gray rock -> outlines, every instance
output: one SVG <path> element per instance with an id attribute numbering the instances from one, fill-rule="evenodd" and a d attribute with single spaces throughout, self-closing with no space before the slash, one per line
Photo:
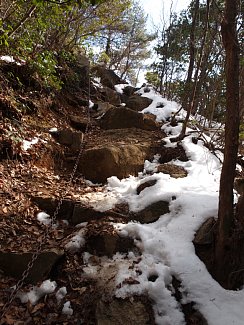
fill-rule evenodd
<path id="1" fill-rule="evenodd" d="M 90 207 L 85 206 L 78 202 L 77 202 L 74 204 L 73 211 L 71 218 L 71 223 L 74 225 L 76 225 L 83 222 L 88 222 L 94 219 L 98 219 L 102 217 L 103 215 L 104 214 L 99 211 L 97 211 Z"/>
<path id="2" fill-rule="evenodd" d="M 236 177 L 234 183 L 234 188 L 238 193 L 239 194 L 241 195 L 244 194 L 244 177 Z"/>
<path id="3" fill-rule="evenodd" d="M 123 92 L 126 96 L 130 97 L 131 96 L 138 90 L 140 89 L 138 88 L 136 88 L 131 86 L 126 86 L 123 90 Z"/>
<path id="4" fill-rule="evenodd" d="M 183 147 L 179 144 L 178 144 L 176 148 L 161 146 L 163 147 L 159 148 L 158 152 L 161 156 L 159 160 L 159 163 L 166 163 L 172 161 L 170 160 L 178 159 L 182 161 L 188 161 L 188 158 Z"/>

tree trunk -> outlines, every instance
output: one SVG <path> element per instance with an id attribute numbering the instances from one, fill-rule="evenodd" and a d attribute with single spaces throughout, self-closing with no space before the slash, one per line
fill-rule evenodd
<path id="1" fill-rule="evenodd" d="M 235 175 L 235 171 L 237 159 L 239 134 L 239 53 L 239 49 L 236 28 L 236 21 L 238 9 L 238 0 L 225 0 L 225 15 L 221 25 L 221 31 L 223 43 L 226 53 L 226 105 L 225 138 L 224 160 L 222 170 L 220 184 L 218 222 L 218 232 L 215 252 L 216 274 L 219 280 L 225 281 L 228 274 L 228 264 L 227 255 L 230 248 L 230 241 L 234 217 L 233 204 L 233 186 Z"/>
<path id="2" fill-rule="evenodd" d="M 240 68 L 240 93 L 239 91 L 240 95 L 240 118 L 243 119 L 244 119 L 244 66 L 243 64 Z"/>
<path id="3" fill-rule="evenodd" d="M 176 137 L 169 139 L 172 141 L 170 142 L 175 142 L 179 141 L 183 139 L 185 135 L 188 121 L 189 120 L 192 109 L 194 94 L 195 90 L 193 89 L 192 88 L 192 77 L 194 68 L 195 58 L 195 36 L 197 20 L 197 16 L 199 11 L 199 0 L 195 0 L 195 5 L 194 10 L 191 27 L 190 38 L 190 48 L 189 46 L 190 57 L 188 71 L 184 89 L 184 97 L 182 103 L 182 107 L 187 110 L 187 114 L 184 121 L 180 135 Z"/>

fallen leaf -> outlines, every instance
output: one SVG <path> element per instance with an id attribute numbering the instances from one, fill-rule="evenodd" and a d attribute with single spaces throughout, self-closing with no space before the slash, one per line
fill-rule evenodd
<path id="1" fill-rule="evenodd" d="M 44 303 L 40 303 L 36 305 L 33 309 L 32 311 L 31 309 L 31 314 L 34 314 L 35 313 L 44 307 L 46 305 Z"/>

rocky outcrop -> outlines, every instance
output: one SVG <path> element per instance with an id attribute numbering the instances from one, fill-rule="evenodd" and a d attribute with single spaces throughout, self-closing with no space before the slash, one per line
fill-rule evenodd
<path id="1" fill-rule="evenodd" d="M 107 129 L 113 129 L 132 128 L 136 128 L 146 130 L 155 130 L 159 129 L 159 125 L 158 124 L 155 120 L 155 116 L 143 114 L 137 112 L 127 108 L 123 107 L 115 107 L 111 109 L 102 117 L 100 124 L 102 128 Z"/>

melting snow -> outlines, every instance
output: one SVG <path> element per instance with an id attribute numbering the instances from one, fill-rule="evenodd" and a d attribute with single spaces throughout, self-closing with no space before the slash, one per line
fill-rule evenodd
<path id="1" fill-rule="evenodd" d="M 160 173 L 152 175 L 145 175 L 141 173 L 136 177 L 131 176 L 121 180 L 114 176 L 108 179 L 107 192 L 111 197 L 113 204 L 120 201 L 127 201 L 131 210 L 136 211 L 140 210 L 152 203 L 162 200 L 168 200 L 170 204 L 170 212 L 160 217 L 158 221 L 150 224 L 143 224 L 132 222 L 117 226 L 122 236 L 127 234 L 134 238 L 136 244 L 142 252 L 141 259 L 135 268 L 129 268 L 130 263 L 117 263 L 119 270 L 116 280 L 117 287 L 116 296 L 123 297 L 133 294 L 147 293 L 155 302 L 154 310 L 157 324 L 162 325 L 181 325 L 185 324 L 184 316 L 179 304 L 172 294 L 171 282 L 173 275 L 181 281 L 181 287 L 184 303 L 193 302 L 206 319 L 209 325 L 220 325 L 227 324 L 242 325 L 244 316 L 244 289 L 237 291 L 225 290 L 211 277 L 204 264 L 196 255 L 192 241 L 197 230 L 202 223 L 210 217 L 217 217 L 220 173 L 222 154 L 218 153 L 218 158 L 209 151 L 200 140 L 196 145 L 191 141 L 193 136 L 189 135 L 181 142 L 190 161 L 185 162 L 175 160 L 170 163 L 184 167 L 188 173 L 187 177 L 175 179 L 166 174 Z M 145 93 L 143 88 L 138 93 L 153 100 L 152 104 L 142 111 L 155 114 L 158 121 L 166 121 L 170 116 L 178 111 L 180 106 L 176 103 L 168 101 L 155 93 L 153 89 Z M 136 189 L 140 183 L 151 179 L 157 179 L 157 183 L 153 186 L 146 189 L 137 196 Z M 181 126 L 173 127 L 167 125 L 163 128 L 167 133 L 176 135 L 180 132 Z M 153 171 L 157 163 L 157 159 L 152 163 L 145 161 L 145 170 Z M 122 281 L 129 277 L 134 277 L 140 284 L 129 285 Z M 127 259 L 132 262 L 136 257 L 131 252 Z M 103 211 L 103 202 L 99 201 L 96 206 L 98 210 L 100 204 Z M 175 146 L 170 141 L 166 138 L 167 146 Z M 150 281 L 150 275 L 154 276 L 155 282 Z M 186 113 L 182 110 L 180 118 Z M 119 260 L 116 253 L 115 261 Z"/>
<path id="2" fill-rule="evenodd" d="M 70 316 L 73 315 L 73 308 L 72 310 L 70 301 L 68 301 L 64 303 L 62 311 L 63 314 L 70 315 Z"/>
<path id="3" fill-rule="evenodd" d="M 46 214 L 48 213 L 43 212 L 39 212 L 37 215 L 37 220 L 42 223 L 46 225 L 49 225 L 51 222 L 50 215 Z"/>
<path id="4" fill-rule="evenodd" d="M 28 301 L 33 305 L 35 305 L 42 296 L 43 298 L 43 296 L 54 292 L 57 286 L 56 282 L 54 281 L 47 280 L 43 282 L 40 287 L 34 286 L 29 292 L 25 293 L 18 293 L 17 297 L 21 300 L 22 303 L 27 303 Z"/>
<path id="5" fill-rule="evenodd" d="M 32 145 L 38 143 L 39 139 L 36 137 L 34 137 L 31 141 L 25 140 L 23 140 L 22 145 L 24 150 L 26 151 L 31 148 Z"/>

